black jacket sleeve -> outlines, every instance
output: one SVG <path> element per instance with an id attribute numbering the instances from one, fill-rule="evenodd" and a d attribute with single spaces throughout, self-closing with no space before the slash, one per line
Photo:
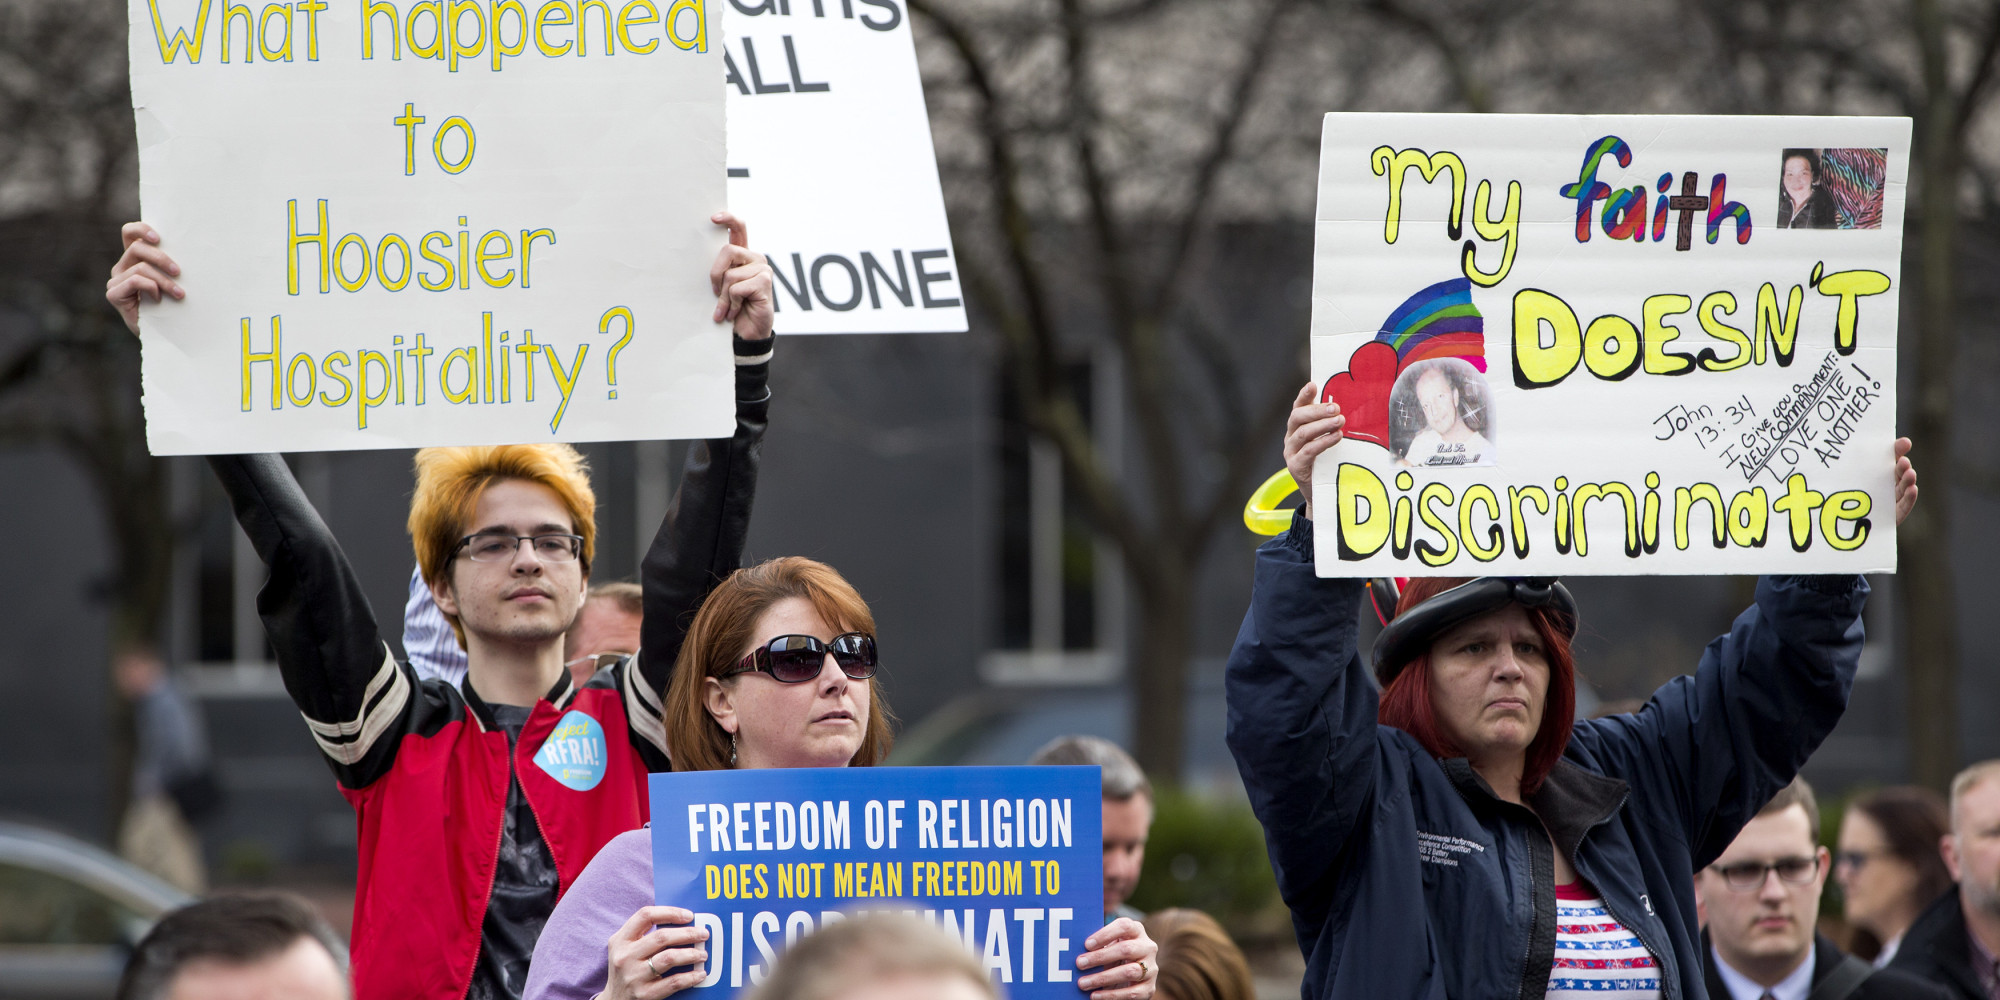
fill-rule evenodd
<path id="1" fill-rule="evenodd" d="M 1709 643 L 1694 674 L 1671 679 L 1638 713 L 1577 722 L 1571 746 L 1588 752 L 1595 767 L 1674 807 L 1698 869 L 1711 864 L 1772 796 L 1793 778 L 1843 715 L 1864 642 L 1862 613 L 1870 588 L 1859 576 L 1767 576 L 1759 579 L 1755 604 L 1738 616 L 1730 632 Z"/>
<path id="2" fill-rule="evenodd" d="M 1282 894 L 1297 920 L 1320 919 L 1333 896 L 1326 882 L 1338 856 L 1364 822 L 1377 791 L 1377 696 L 1357 652 L 1361 580 L 1317 578 L 1314 567 L 1312 522 L 1297 514 L 1289 531 L 1258 549 L 1250 605 L 1225 669 L 1226 737 L 1254 811 L 1266 831 L 1267 848 Z"/>
<path id="3" fill-rule="evenodd" d="M 639 656 L 618 667 L 632 742 L 652 770 L 668 769 L 661 700 L 689 626 L 706 595 L 741 564 L 754 499 L 760 447 L 767 424 L 770 399 L 768 376 L 775 338 L 753 341 L 734 339 L 736 428 L 732 437 L 697 442 L 690 448 L 679 487 L 641 566 L 644 611 Z"/>
<path id="4" fill-rule="evenodd" d="M 238 520 L 269 572 L 257 599 L 258 610 L 274 650 L 287 689 L 341 785 L 360 789 L 388 772 L 401 737 L 415 727 L 425 700 L 414 672 L 397 662 L 380 636 L 374 614 L 345 555 L 278 455 L 211 456 L 209 463 L 229 496 Z"/>

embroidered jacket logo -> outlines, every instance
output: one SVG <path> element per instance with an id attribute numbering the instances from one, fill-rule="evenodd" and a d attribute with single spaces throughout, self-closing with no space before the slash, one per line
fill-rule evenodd
<path id="1" fill-rule="evenodd" d="M 1461 857 L 1474 852 L 1484 854 L 1486 846 L 1460 837 L 1433 834 L 1419 831 L 1417 835 L 1417 849 L 1420 860 L 1425 863 L 1453 867 L 1459 867 Z"/>

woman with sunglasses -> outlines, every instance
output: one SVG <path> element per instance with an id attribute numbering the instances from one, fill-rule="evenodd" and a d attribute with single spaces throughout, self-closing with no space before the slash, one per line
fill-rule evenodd
<path id="1" fill-rule="evenodd" d="M 1448 997 L 1680 998 L 1705 995 L 1692 873 L 1711 864 L 1766 802 L 1788 782 L 1841 716 L 1862 646 L 1861 612 L 1869 588 L 1859 576 L 1766 577 L 1730 632 L 1709 646 L 1694 674 L 1669 681 L 1638 713 L 1574 721 L 1576 605 L 1560 582 L 1522 579 L 1422 580 L 1377 595 L 1387 624 L 1372 649 L 1373 685 L 1358 653 L 1356 611 L 1363 583 L 1315 576 L 1312 507 L 1306 504 L 1287 532 L 1258 550 L 1251 604 L 1226 667 L 1227 733 L 1308 964 L 1304 998 Z M 1341 439 L 1344 417 L 1308 384 L 1296 401 L 1283 445 L 1289 471 L 1308 490 L 1315 458 Z M 1915 501 L 1917 479 L 1897 442 L 1896 515 L 1900 521 Z"/>
<path id="2" fill-rule="evenodd" d="M 663 701 L 672 762 L 676 770 L 874 766 L 890 750 L 892 714 L 874 682 L 877 665 L 873 615 L 858 593 L 833 568 L 809 559 L 788 556 L 736 571 L 708 596 L 690 627 Z M 526 998 L 656 1000 L 696 985 L 706 976 L 704 936 L 687 908 L 654 905 L 650 831 L 642 829 L 616 837 L 598 854 L 557 907 L 542 934 L 524 994 Z M 1096 1000 L 1144 1000 L 1152 995 L 1156 948 L 1137 921 L 1121 918 L 1091 936 L 1078 960 L 1079 986 Z"/>

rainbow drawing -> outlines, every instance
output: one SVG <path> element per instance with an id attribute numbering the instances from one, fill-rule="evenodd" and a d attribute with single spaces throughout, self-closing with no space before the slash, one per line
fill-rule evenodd
<path id="1" fill-rule="evenodd" d="M 1410 296 L 1388 317 L 1375 339 L 1394 348 L 1398 355 L 1397 371 L 1419 361 L 1442 357 L 1456 357 L 1469 363 L 1483 373 L 1487 370 L 1484 348 L 1483 317 L 1470 299 L 1471 283 L 1467 277 L 1457 277 L 1427 287 Z"/>

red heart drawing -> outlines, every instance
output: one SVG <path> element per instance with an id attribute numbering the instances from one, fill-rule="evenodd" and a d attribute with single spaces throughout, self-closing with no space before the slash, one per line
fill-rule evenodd
<path id="1" fill-rule="evenodd" d="M 1320 402 L 1336 402 L 1346 418 L 1344 433 L 1346 437 L 1368 441 L 1385 448 L 1389 447 L 1389 397 L 1397 374 L 1399 358 L 1395 347 L 1380 341 L 1370 341 L 1359 347 L 1350 358 L 1348 371 L 1328 377 L 1321 393 Z"/>

